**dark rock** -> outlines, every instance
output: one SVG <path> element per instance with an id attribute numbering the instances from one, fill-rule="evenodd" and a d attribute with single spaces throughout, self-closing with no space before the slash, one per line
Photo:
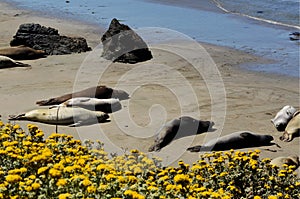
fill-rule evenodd
<path id="1" fill-rule="evenodd" d="M 103 46 L 103 52 L 102 56 L 106 59 L 116 62 L 130 63 L 134 63 L 146 61 L 152 59 L 152 55 L 150 50 L 148 49 L 147 45 L 140 36 L 136 33 L 129 27 L 123 24 L 120 24 L 118 20 L 114 18 L 111 22 L 108 30 L 104 34 L 101 39 Z"/>
<path id="2" fill-rule="evenodd" d="M 10 43 L 11 46 L 15 46 L 24 45 L 32 48 L 38 50 L 44 50 L 47 55 L 58 55 L 75 53 L 79 53 L 89 51 L 92 49 L 87 45 L 86 39 L 79 37 L 71 37 L 63 36 L 59 35 L 58 30 L 50 27 L 41 26 L 40 24 L 29 23 L 27 24 L 21 24 L 16 34 L 13 39 Z"/>

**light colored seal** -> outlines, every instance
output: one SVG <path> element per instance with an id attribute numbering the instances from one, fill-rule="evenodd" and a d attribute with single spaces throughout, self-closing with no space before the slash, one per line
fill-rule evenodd
<path id="1" fill-rule="evenodd" d="M 102 99 L 115 98 L 122 100 L 129 99 L 129 94 L 126 92 L 122 90 L 118 90 L 114 89 L 104 86 L 95 86 L 97 87 L 92 87 L 76 92 L 63 95 L 59 97 L 52 98 L 45 100 L 38 101 L 35 103 L 41 106 L 54 105 L 58 105 L 72 98 L 82 97 L 86 97 Z"/>
<path id="2" fill-rule="evenodd" d="M 41 58 L 46 56 L 46 55 L 45 51 L 41 50 L 36 50 L 32 48 L 21 45 L 21 46 L 12 47 L 2 48 L 0 50 L 0 55 L 6 56 L 16 60 L 24 60 Z"/>
<path id="3" fill-rule="evenodd" d="M 239 131 L 241 132 L 236 132 L 217 138 L 213 139 L 201 146 L 194 146 L 187 149 L 187 150 L 192 152 L 207 151 L 218 151 L 234 149 L 239 149 L 251 147 L 268 146 L 276 144 L 271 142 L 274 138 L 270 135 L 264 135 L 251 132 Z"/>
<path id="4" fill-rule="evenodd" d="M 209 131 L 214 124 L 213 122 L 208 121 L 204 121 L 198 120 L 188 116 L 183 116 L 178 119 L 174 119 L 166 123 L 159 131 L 155 139 L 154 143 L 148 150 L 149 152 L 154 151 L 158 151 L 162 148 L 169 144 L 173 139 L 177 139 L 181 137 L 199 134 L 202 133 Z"/>
<path id="5" fill-rule="evenodd" d="M 61 104 L 60 105 L 60 106 L 75 107 L 81 107 L 90 110 L 97 111 L 101 111 L 106 113 L 110 113 L 115 112 L 121 109 L 122 107 L 119 99 L 112 98 L 108 99 L 102 99 L 83 97 L 79 97 L 77 98 L 73 98 L 66 101 Z"/>
<path id="6" fill-rule="evenodd" d="M 292 156 L 284 157 L 283 156 L 275 158 L 276 159 L 271 160 L 270 164 L 275 165 L 281 168 L 283 168 L 284 163 L 285 164 L 289 166 L 295 166 L 294 170 L 296 170 L 299 166 L 300 164 L 299 157 L 295 155 Z"/>
<path id="7" fill-rule="evenodd" d="M 288 123 L 292 118 L 294 114 L 297 110 L 293 107 L 289 105 L 286 105 L 281 109 L 271 121 L 274 125 L 277 130 L 280 131 L 284 131 Z"/>
<path id="8" fill-rule="evenodd" d="M 20 62 L 14 60 L 8 57 L 0 55 L 0 69 L 3 68 L 19 67 L 28 67 L 31 65 L 27 64 Z"/>
<path id="9" fill-rule="evenodd" d="M 299 136 L 300 132 L 300 111 L 297 111 L 287 125 L 283 134 L 280 138 L 280 140 L 287 142 L 289 142 L 293 140 L 293 138 Z"/>
<path id="10" fill-rule="evenodd" d="M 78 107 L 71 108 L 67 107 L 52 107 L 54 108 L 44 109 L 38 109 L 27 112 L 22 114 L 14 115 L 9 116 L 9 120 L 24 120 L 49 124 L 58 125 L 67 125 L 71 127 L 86 125 L 95 123 L 100 122 L 105 122 L 109 117 L 106 113 L 100 112 L 92 111 Z"/>

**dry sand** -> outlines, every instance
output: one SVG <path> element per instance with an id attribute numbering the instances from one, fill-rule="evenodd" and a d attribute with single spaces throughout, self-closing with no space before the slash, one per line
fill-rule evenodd
<path id="1" fill-rule="evenodd" d="M 258 64 L 270 61 L 262 58 L 231 49 L 207 44 L 201 44 L 206 50 L 208 54 L 203 50 L 198 54 L 194 53 L 193 44 L 181 42 L 175 42 L 164 45 L 150 44 L 154 56 L 152 60 L 134 65 L 116 63 L 111 64 L 101 58 L 101 48 L 96 48 L 99 43 L 104 29 L 78 22 L 52 18 L 44 18 L 28 11 L 18 10 L 1 2 L 0 19 L 1 30 L 0 47 L 7 47 L 20 24 L 33 22 L 58 29 L 61 35 L 76 36 L 81 36 L 87 39 L 88 43 L 94 50 L 86 53 L 58 56 L 50 56 L 46 58 L 24 62 L 32 65 L 32 68 L 13 68 L 0 70 L 0 87 L 1 95 L 0 112 L 2 120 L 6 122 L 9 114 L 15 114 L 37 108 L 36 101 L 72 92 L 74 88 L 80 89 L 99 84 L 123 89 L 131 94 L 131 100 L 122 101 L 123 109 L 111 115 L 111 122 L 107 123 L 75 128 L 65 127 L 59 127 L 59 132 L 73 135 L 77 139 L 87 139 L 104 141 L 106 150 L 113 152 L 136 148 L 145 152 L 153 142 L 153 136 L 158 130 L 162 124 L 183 114 L 214 121 L 216 130 L 213 134 L 204 134 L 177 139 L 155 155 L 163 157 L 166 164 L 176 164 L 177 159 L 182 159 L 189 164 L 199 158 L 197 153 L 185 152 L 186 148 L 192 145 L 200 144 L 206 139 L 220 135 L 224 135 L 237 131 L 250 131 L 274 136 L 274 141 L 281 146 L 258 147 L 262 152 L 262 157 L 275 157 L 285 155 L 300 154 L 300 141 L 299 137 L 288 143 L 279 140 L 280 133 L 273 126 L 270 121 L 283 106 L 289 104 L 299 108 L 299 79 L 290 77 L 246 71 L 239 68 L 239 64 L 252 63 Z M 55 131 L 55 126 L 40 124 L 37 125 L 48 135 Z M 200 64 L 200 74 L 187 60 Z M 217 67 L 210 66 L 209 54 Z M 20 121 L 21 126 L 25 128 L 28 122 Z M 185 57 L 181 57 L 175 52 L 184 52 Z M 158 37 L 163 33 L 156 32 Z M 200 116 L 196 113 L 200 109 Z"/>

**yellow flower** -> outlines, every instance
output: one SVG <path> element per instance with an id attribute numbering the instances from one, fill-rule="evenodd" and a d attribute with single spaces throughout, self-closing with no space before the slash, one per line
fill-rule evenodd
<path id="1" fill-rule="evenodd" d="M 63 186 L 67 184 L 67 181 L 64 179 L 59 179 L 56 184 L 58 186 Z"/>
<path id="2" fill-rule="evenodd" d="M 61 172 L 59 170 L 52 168 L 49 170 L 49 174 L 53 177 L 60 177 L 61 176 Z"/>
<path id="3" fill-rule="evenodd" d="M 20 173 L 24 173 L 27 172 L 27 168 L 23 167 L 19 169 L 20 171 Z"/>
<path id="4" fill-rule="evenodd" d="M 254 196 L 254 199 L 261 199 L 261 197 L 259 196 Z"/>
<path id="5" fill-rule="evenodd" d="M 28 193 L 29 192 L 32 190 L 32 187 L 30 186 L 26 186 L 25 189 Z"/>
<path id="6" fill-rule="evenodd" d="M 190 180 L 188 175 L 182 174 L 178 174 L 174 177 L 174 181 L 177 183 L 181 184 L 185 183 L 189 183 Z"/>
<path id="7" fill-rule="evenodd" d="M 112 181 L 110 180 L 115 179 L 115 175 L 111 174 L 109 174 L 105 176 L 105 179 L 108 181 Z"/>
<path id="8" fill-rule="evenodd" d="M 87 189 L 88 193 L 95 193 L 96 191 L 96 187 L 92 186 L 89 186 Z"/>
<path id="9" fill-rule="evenodd" d="M 61 194 L 57 197 L 60 199 L 66 199 L 70 197 L 72 195 L 69 193 L 63 193 L 65 194 Z"/>
<path id="10" fill-rule="evenodd" d="M 277 192 L 277 195 L 278 197 L 282 197 L 283 195 L 283 194 L 279 192 L 278 194 Z"/>
<path id="11" fill-rule="evenodd" d="M 48 167 L 42 167 L 38 169 L 38 174 L 41 174 L 48 170 Z"/>
<path id="12" fill-rule="evenodd" d="M 267 189 L 268 189 L 272 188 L 267 184 L 266 184 L 263 186 Z"/>
<path id="13" fill-rule="evenodd" d="M 16 124 L 13 126 L 14 131 L 15 130 L 22 128 L 19 126 L 21 125 Z"/>
<path id="14" fill-rule="evenodd" d="M 223 177 L 229 174 L 227 172 L 223 172 L 222 173 L 221 172 L 219 176 L 221 177 Z"/>
<path id="15" fill-rule="evenodd" d="M 31 185 L 33 182 L 34 181 L 30 179 L 26 181 L 26 185 Z"/>
<path id="16" fill-rule="evenodd" d="M 82 166 L 86 165 L 85 164 L 85 160 L 84 159 L 80 159 L 77 161 L 77 165 L 78 164 Z"/>
<path id="17" fill-rule="evenodd" d="M 291 197 L 287 194 L 283 197 L 286 199 L 290 199 Z"/>
<path id="18" fill-rule="evenodd" d="M 268 199 L 278 199 L 277 196 L 268 196 Z"/>
<path id="19" fill-rule="evenodd" d="M 90 185 L 91 185 L 91 181 L 87 179 L 84 179 L 82 182 L 82 184 L 86 187 Z"/>
<path id="20" fill-rule="evenodd" d="M 145 197 L 144 196 L 137 193 L 137 192 L 130 190 L 126 190 L 124 193 L 125 196 L 131 196 L 132 199 L 145 199 Z"/>
<path id="21" fill-rule="evenodd" d="M 136 149 L 134 149 L 129 152 L 135 154 L 133 153 L 138 153 L 140 152 Z"/>
<path id="22" fill-rule="evenodd" d="M 7 175 L 6 177 L 6 181 L 10 183 L 12 183 L 20 181 L 22 179 L 20 175 L 16 175 L 15 174 L 11 175 Z"/>
<path id="23" fill-rule="evenodd" d="M 39 189 L 41 185 L 40 184 L 35 182 L 36 183 L 34 183 L 31 185 L 34 190 Z"/>
<path id="24" fill-rule="evenodd" d="M 159 188 L 154 186 L 150 186 L 146 189 L 150 191 L 156 192 Z"/>

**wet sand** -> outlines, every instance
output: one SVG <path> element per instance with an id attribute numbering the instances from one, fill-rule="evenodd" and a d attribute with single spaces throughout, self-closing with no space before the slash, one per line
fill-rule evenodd
<path id="1" fill-rule="evenodd" d="M 65 127 L 58 127 L 59 133 L 71 134 L 77 139 L 85 139 L 100 140 L 104 142 L 106 150 L 110 152 L 119 152 L 135 148 L 145 152 L 154 141 L 153 137 L 163 123 L 184 114 L 193 116 L 203 120 L 213 120 L 216 124 L 214 134 L 205 133 L 200 135 L 181 138 L 174 141 L 158 153 L 153 153 L 163 158 L 166 164 L 176 164 L 177 159 L 181 159 L 188 163 L 195 161 L 198 157 L 197 153 L 184 152 L 187 147 L 203 143 L 207 135 L 215 136 L 224 135 L 237 131 L 250 131 L 263 134 L 270 134 L 281 148 L 276 146 L 260 147 L 262 157 L 273 157 L 296 154 L 300 154 L 299 137 L 286 144 L 278 139 L 281 134 L 273 126 L 270 121 L 283 106 L 289 104 L 299 108 L 299 78 L 288 77 L 248 71 L 240 69 L 239 65 L 248 63 L 262 64 L 271 61 L 253 55 L 227 48 L 201 43 L 205 50 L 196 58 L 190 45 L 185 43 L 175 41 L 165 45 L 149 44 L 155 58 L 149 61 L 134 65 L 115 63 L 109 63 L 100 57 L 102 50 L 100 45 L 100 39 L 103 32 L 102 28 L 89 25 L 78 22 L 52 18 L 44 18 L 29 11 L 19 10 L 1 3 L 0 18 L 1 31 L 0 46 L 6 48 L 21 23 L 38 23 L 58 29 L 60 34 L 70 36 L 80 36 L 86 38 L 89 44 L 94 50 L 86 53 L 56 56 L 36 60 L 22 61 L 32 65 L 32 68 L 13 68 L 0 70 L 0 91 L 1 95 L 0 112 L 3 121 L 8 122 L 8 115 L 21 113 L 36 108 L 35 102 L 39 100 L 62 95 L 71 92 L 75 89 L 85 88 L 100 84 L 115 88 L 122 88 L 131 94 L 130 100 L 122 101 L 123 109 L 111 115 L 111 122 L 107 123 L 75 128 Z M 55 126 L 35 123 L 48 135 L 55 131 Z M 209 68 L 205 64 L 213 64 L 207 61 L 207 54 L 211 57 L 218 71 L 211 76 Z M 198 60 L 203 68 L 203 73 L 196 70 L 187 60 Z M 177 50 L 186 52 L 186 57 L 181 57 L 176 54 Z M 178 75 L 178 71 L 185 82 L 181 81 L 169 74 Z M 193 94 L 186 89 L 186 82 L 192 88 Z M 25 128 L 28 122 L 20 121 L 20 125 Z M 225 98 L 218 94 L 219 90 L 225 94 Z M 222 85 L 222 87 L 213 87 L 217 85 Z M 215 95 L 214 101 L 210 98 Z M 223 115 L 225 119 L 223 125 Z M 190 94 L 193 98 L 189 98 Z M 199 111 L 200 115 L 195 111 Z"/>

